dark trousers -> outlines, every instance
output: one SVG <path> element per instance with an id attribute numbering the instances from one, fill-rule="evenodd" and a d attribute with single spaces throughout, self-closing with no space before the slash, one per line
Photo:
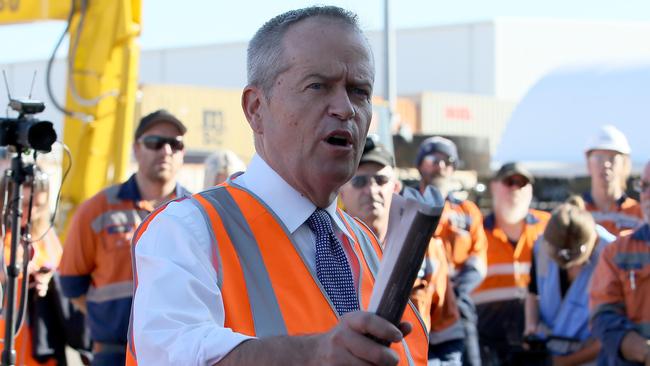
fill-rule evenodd
<path id="1" fill-rule="evenodd" d="M 502 366 L 515 365 L 514 360 L 516 354 L 521 353 L 522 349 L 524 324 L 525 320 L 524 311 L 524 301 L 521 299 L 513 299 L 482 304 L 477 306 L 479 340 L 481 349 L 481 358 L 484 366 Z"/>
<path id="2" fill-rule="evenodd" d="M 126 359 L 126 353 L 104 352 L 100 352 L 98 353 L 94 353 L 93 357 L 92 366 L 106 366 L 125 365 Z"/>
<path id="3" fill-rule="evenodd" d="M 481 366 L 481 360 L 479 342 L 477 327 L 477 316 L 476 309 L 471 299 L 468 294 L 457 294 L 457 302 L 459 311 L 461 318 L 461 322 L 464 329 L 465 336 L 464 343 L 465 349 L 463 355 L 463 365 L 472 366 Z"/>

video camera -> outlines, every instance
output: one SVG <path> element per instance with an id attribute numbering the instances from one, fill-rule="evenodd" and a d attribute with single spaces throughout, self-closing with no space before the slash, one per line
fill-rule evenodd
<path id="1" fill-rule="evenodd" d="M 22 207 L 22 191 L 23 183 L 28 182 L 28 178 L 33 176 L 33 170 L 25 166 L 22 159 L 23 153 L 30 149 L 35 151 L 50 152 L 57 137 L 56 133 L 51 122 L 38 120 L 32 116 L 45 110 L 45 106 L 41 101 L 13 99 L 10 97 L 9 107 L 18 113 L 18 118 L 0 118 L 0 146 L 10 146 L 14 148 L 16 153 L 12 158 L 11 167 L 7 175 L 13 184 L 10 200 L 5 199 L 5 205 L 13 207 L 9 212 L 11 227 L 11 241 L 9 249 L 9 264 L 6 268 L 5 278 L 7 299 L 3 308 L 3 315 L 5 319 L 4 340 L 4 348 L 2 352 L 2 365 L 15 365 L 16 355 L 14 338 L 23 322 L 26 304 L 27 272 L 28 260 L 24 260 L 21 266 L 17 260 L 19 241 L 21 237 Z M 18 291 L 18 279 L 22 271 L 23 275 L 21 286 L 18 315 L 15 314 Z M 29 234 L 32 198 L 30 198 L 30 207 L 27 213 L 27 225 L 26 234 Z M 28 253 L 28 248 L 24 248 L 24 253 Z M 2 217 L 3 222 L 7 218 Z"/>
<path id="2" fill-rule="evenodd" d="M 50 152 L 53 144 L 57 138 L 52 122 L 46 121 L 40 121 L 32 116 L 42 112 L 45 108 L 44 103 L 35 100 L 23 99 L 10 99 L 9 107 L 20 114 L 17 118 L 0 118 L 0 146 L 13 146 L 20 150 L 25 149 L 32 149 L 43 152 Z"/>

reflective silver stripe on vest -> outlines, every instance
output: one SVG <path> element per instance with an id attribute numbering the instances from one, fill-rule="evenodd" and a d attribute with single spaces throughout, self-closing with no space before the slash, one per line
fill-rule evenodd
<path id="1" fill-rule="evenodd" d="M 344 222 L 347 222 L 358 242 L 363 254 L 364 259 L 368 266 L 372 274 L 374 280 L 379 270 L 380 262 L 373 245 L 370 239 L 364 231 L 356 225 L 357 221 L 352 218 L 345 212 L 339 211 L 343 216 L 342 218 Z M 407 342 L 403 339 L 401 342 L 403 346 L 407 360 L 409 365 L 415 365 L 415 363 L 410 352 Z M 418 312 L 409 300 L 408 304 L 412 309 L 424 330 L 426 330 L 426 327 Z M 427 344 L 428 342 L 428 334 L 427 336 Z M 368 228 L 371 233 L 372 231 Z"/>
<path id="2" fill-rule="evenodd" d="M 222 289 L 223 281 L 223 268 L 222 261 L 220 256 L 216 239 L 215 234 L 212 229 L 211 221 L 207 213 L 204 208 L 201 204 L 196 198 L 193 197 L 188 201 L 192 204 L 198 209 L 202 216 L 208 228 L 210 228 L 208 231 L 212 243 L 212 247 L 213 253 L 217 262 L 216 264 L 217 266 L 216 270 L 217 272 L 217 284 L 220 290 Z"/>
<path id="3" fill-rule="evenodd" d="M 608 221 L 614 222 L 617 228 L 622 229 L 632 229 L 638 227 L 643 224 L 642 218 L 621 212 L 612 212 L 592 211 L 591 213 L 595 221 L 600 224 L 600 223 Z"/>
<path id="4" fill-rule="evenodd" d="M 98 288 L 93 286 L 90 287 L 86 296 L 86 300 L 89 302 L 100 303 L 127 298 L 131 298 L 133 295 L 133 281 L 124 281 L 103 286 Z"/>
<path id="5" fill-rule="evenodd" d="M 252 313 L 256 336 L 263 337 L 287 334 L 286 326 L 266 268 L 256 240 L 245 218 L 234 200 L 224 187 L 219 188 L 199 194 L 213 206 L 219 215 L 236 252 L 243 272 Z"/>
<path id="6" fill-rule="evenodd" d="M 269 206 L 264 203 L 260 198 L 248 189 L 237 184 L 229 179 L 228 182 L 234 188 L 245 192 L 255 199 L 260 205 L 264 207 L 282 229 L 285 234 L 302 260 L 305 267 L 311 275 L 314 282 L 318 287 L 324 298 L 328 303 L 334 316 L 338 319 L 340 317 L 333 304 L 319 280 L 314 268 L 309 265 L 310 262 L 306 259 L 301 249 L 294 241 L 291 236 L 291 233 Z"/>
<path id="7" fill-rule="evenodd" d="M 615 264 L 622 270 L 642 270 L 645 266 L 650 265 L 650 253 L 646 252 L 640 252 L 636 253 L 632 252 L 620 252 L 615 255 L 614 260 Z"/>
<path id="8" fill-rule="evenodd" d="M 104 190 L 104 193 L 106 197 L 108 203 L 112 205 L 120 203 L 121 200 L 118 198 L 118 194 L 120 190 L 121 185 L 117 184 L 119 185 L 114 185 L 109 187 Z"/>
<path id="9" fill-rule="evenodd" d="M 371 241 L 367 236 L 365 232 L 354 224 L 358 222 L 351 217 L 346 213 L 341 211 L 337 211 L 342 215 L 342 220 L 348 224 L 357 240 L 362 252 L 366 262 L 372 273 L 373 277 L 375 277 L 379 270 L 380 266 L 380 262 L 373 245 Z"/>
<path id="10" fill-rule="evenodd" d="M 95 233 L 99 233 L 104 229 L 111 227 L 117 227 L 124 226 L 126 231 L 130 231 L 141 223 L 148 213 L 144 210 L 126 209 L 120 209 L 114 210 L 107 211 L 98 216 L 92 221 L 91 226 Z"/>

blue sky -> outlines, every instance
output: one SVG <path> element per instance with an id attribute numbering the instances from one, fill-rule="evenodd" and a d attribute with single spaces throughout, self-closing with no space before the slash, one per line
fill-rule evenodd
<path id="1" fill-rule="evenodd" d="M 143 0 L 143 25 L 141 44 L 144 49 L 184 46 L 220 42 L 246 41 L 262 23 L 278 13 L 294 8 L 317 4 L 330 4 L 345 7 L 358 13 L 363 27 L 368 30 L 381 29 L 383 22 L 383 0 L 335 0 L 326 2 L 303 0 L 255 0 L 233 1 L 211 0 Z M 497 17 L 528 17 L 591 20 L 639 21 L 650 22 L 650 1 L 645 0 L 467 0 L 392 0 L 393 20 L 396 27 L 402 28 L 493 19 Z M 62 22 L 43 22 L 22 25 L 0 26 L 0 63 L 48 58 L 61 31 L 64 27 Z M 68 47 L 63 46 L 63 55 Z"/>

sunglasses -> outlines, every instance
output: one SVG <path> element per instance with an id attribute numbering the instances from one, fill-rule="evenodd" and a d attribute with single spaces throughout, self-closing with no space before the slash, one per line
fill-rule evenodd
<path id="1" fill-rule="evenodd" d="M 355 188 L 360 189 L 366 187 L 370 183 L 371 179 L 375 181 L 380 187 L 387 183 L 391 179 L 387 176 L 383 175 L 358 175 L 353 177 L 350 181 L 351 185 Z"/>
<path id="2" fill-rule="evenodd" d="M 525 178 L 520 176 L 512 176 L 502 179 L 501 181 L 505 186 L 510 187 L 516 186 L 519 190 L 520 189 L 524 187 L 529 183 L 528 179 Z"/>
<path id="3" fill-rule="evenodd" d="M 433 155 L 426 155 L 423 160 L 428 162 L 434 165 L 437 165 L 442 162 L 446 166 L 450 166 L 453 164 L 453 160 L 449 158 L 444 158 L 439 156 Z"/>
<path id="4" fill-rule="evenodd" d="M 587 244 L 583 244 L 578 247 L 579 248 L 572 249 L 568 248 L 558 249 L 554 251 L 556 256 L 562 259 L 567 262 L 569 262 L 577 258 L 586 252 L 587 248 Z"/>
<path id="5" fill-rule="evenodd" d="M 650 189 L 650 182 L 642 180 L 636 180 L 634 183 L 634 188 L 637 192 L 642 193 Z"/>
<path id="6" fill-rule="evenodd" d="M 141 137 L 139 141 L 149 150 L 159 150 L 166 145 L 170 146 L 173 152 L 180 151 L 184 149 L 184 144 L 181 136 L 173 137 L 167 137 L 155 135 L 149 135 L 147 136 Z"/>

